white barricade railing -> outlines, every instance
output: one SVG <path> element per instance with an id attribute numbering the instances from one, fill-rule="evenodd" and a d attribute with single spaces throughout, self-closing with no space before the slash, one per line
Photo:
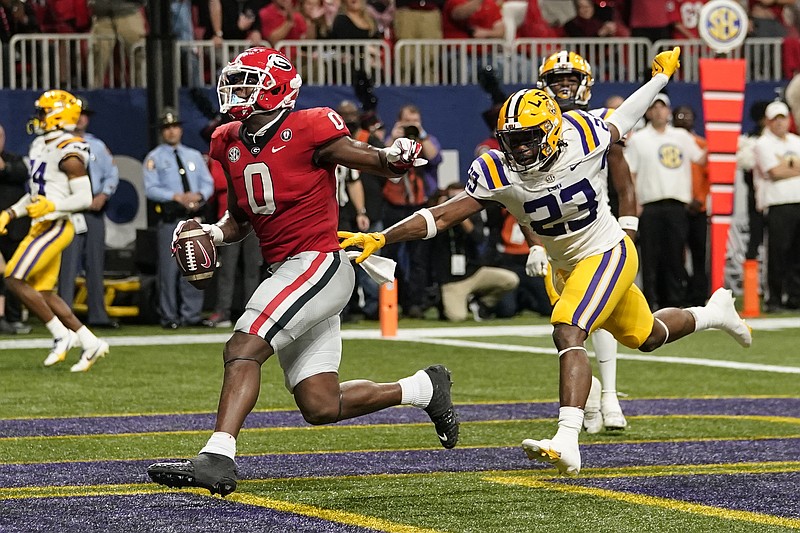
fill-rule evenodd
<path id="1" fill-rule="evenodd" d="M 454 39 L 436 40 L 400 40 L 394 46 L 394 85 L 465 85 L 478 83 L 478 73 L 486 64 L 491 64 L 503 73 L 503 81 L 508 82 L 509 69 L 505 68 L 506 60 L 506 50 L 505 41 L 497 39 L 474 39 L 458 40 Z"/>
<path id="2" fill-rule="evenodd" d="M 202 41 L 176 41 L 174 54 L 175 66 L 174 79 L 176 87 L 185 86 L 215 86 L 220 69 L 242 52 L 253 45 L 249 40 L 224 40 L 220 46 L 215 46 L 212 40 Z M 265 41 L 262 45 L 269 45 Z"/>
<path id="3" fill-rule="evenodd" d="M 12 37 L 8 45 L 10 62 L 7 85 L 13 89 L 25 89 L 44 90 L 56 87 L 69 90 L 101 87 L 122 88 L 145 85 L 146 78 L 144 41 L 139 42 L 126 51 L 123 43 L 112 39 L 97 39 L 88 34 L 19 34 Z M 98 63 L 102 56 L 109 59 L 104 73 Z"/>
<path id="4" fill-rule="evenodd" d="M 395 43 L 393 50 L 386 41 L 305 40 L 280 42 L 275 45 L 294 62 L 306 85 L 353 85 L 357 71 L 366 71 L 376 85 L 466 85 L 478 83 L 478 74 L 487 63 L 493 65 L 504 83 L 530 84 L 536 81 L 542 59 L 562 48 L 579 53 L 589 61 L 597 82 L 637 82 L 649 76 L 650 62 L 657 53 L 677 45 L 682 46 L 681 67 L 676 74 L 677 81 L 699 82 L 698 58 L 714 57 L 714 52 L 697 40 L 664 40 L 651 44 L 646 39 L 626 39 L 520 39 L 507 43 L 501 40 L 402 40 Z M 147 78 L 144 40 L 128 48 L 121 41 L 96 39 L 89 34 L 19 34 L 0 46 L 4 64 L 0 74 L 0 88 L 41 90 L 57 87 L 74 90 L 108 87 L 112 88 L 145 87 Z M 212 41 L 177 41 L 173 50 L 176 86 L 214 86 L 220 68 L 252 44 L 247 40 L 225 42 L 215 47 Z M 778 38 L 752 38 L 730 56 L 748 59 L 747 81 L 781 81 L 782 40 Z M 99 62 L 108 62 L 104 70 Z"/>
<path id="5" fill-rule="evenodd" d="M 746 81 L 776 81 L 782 78 L 781 70 L 782 56 L 782 38 L 753 38 L 746 40 L 742 47 L 730 53 L 729 57 L 736 58 L 744 57 L 747 61 Z M 681 46 L 681 66 L 675 74 L 675 80 L 687 82 L 699 82 L 699 58 L 712 58 L 716 56 L 715 52 L 698 39 L 691 40 L 659 40 L 652 44 L 653 56 L 662 51 L 671 49 L 676 46 Z"/>
<path id="6" fill-rule="evenodd" d="M 514 65 L 511 69 L 512 77 L 511 81 L 515 83 L 532 83 L 538 79 L 538 69 L 544 59 L 556 52 L 564 49 L 575 52 L 584 57 L 591 64 L 594 80 L 601 82 L 633 82 L 640 79 L 641 69 L 650 62 L 650 41 L 642 38 L 620 39 L 606 39 L 602 38 L 584 39 L 563 38 L 556 41 L 552 39 L 519 39 L 514 42 L 514 49 L 511 59 Z"/>
<path id="7" fill-rule="evenodd" d="M 283 40 L 274 46 L 291 60 L 303 79 L 303 83 L 310 86 L 331 85 L 352 85 L 356 77 L 356 71 L 365 71 L 377 86 L 390 84 L 392 68 L 392 54 L 388 43 L 382 40 Z"/>

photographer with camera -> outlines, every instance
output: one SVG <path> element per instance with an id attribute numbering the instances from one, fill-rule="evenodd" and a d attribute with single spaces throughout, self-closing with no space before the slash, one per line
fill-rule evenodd
<path id="1" fill-rule="evenodd" d="M 438 191 L 438 167 L 442 161 L 441 146 L 438 140 L 424 129 L 419 108 L 412 104 L 406 104 L 400 110 L 396 121 L 386 142 L 389 147 L 397 138 L 406 137 L 421 143 L 422 148 L 420 157 L 427 159 L 428 164 L 412 168 L 397 183 L 387 180 L 383 188 L 383 195 L 386 202 L 384 212 L 384 226 L 389 227 L 411 215 L 417 210 L 426 206 L 430 198 L 434 197 Z M 411 241 L 385 247 L 386 255 L 398 262 L 399 300 L 404 316 L 415 318 L 422 318 L 424 310 L 428 306 L 425 300 L 425 291 L 429 277 L 428 258 L 429 241 Z"/>

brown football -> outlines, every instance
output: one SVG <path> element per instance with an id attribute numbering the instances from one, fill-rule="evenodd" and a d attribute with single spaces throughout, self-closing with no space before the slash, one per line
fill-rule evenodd
<path id="1" fill-rule="evenodd" d="M 216 248 L 211 237 L 202 229 L 200 224 L 193 220 L 189 220 L 183 225 L 176 241 L 175 258 L 184 278 L 196 288 L 201 290 L 210 286 L 217 262 Z"/>

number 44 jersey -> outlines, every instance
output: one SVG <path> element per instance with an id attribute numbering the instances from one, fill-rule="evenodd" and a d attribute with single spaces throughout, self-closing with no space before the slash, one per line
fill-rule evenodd
<path id="1" fill-rule="evenodd" d="M 255 139 L 244 131 L 243 124 L 237 120 L 216 129 L 211 139 L 210 156 L 220 162 L 236 195 L 238 207 L 246 213 L 260 242 L 263 258 L 271 264 L 305 251 L 333 252 L 339 249 L 337 234 L 338 214 L 336 191 L 335 164 L 318 164 L 315 159 L 317 148 L 349 134 L 342 118 L 330 108 L 313 108 L 289 112 L 263 134 Z"/>
<path id="2" fill-rule="evenodd" d="M 59 168 L 62 161 L 72 157 L 77 157 L 87 166 L 89 159 L 89 147 L 83 138 L 75 134 L 61 130 L 56 130 L 36 137 L 31 144 L 27 161 L 29 169 L 29 188 L 31 196 L 43 195 L 52 201 L 60 200 L 70 195 L 71 191 L 67 175 Z M 53 220 L 66 217 L 69 213 L 54 211 L 40 218 L 39 220 Z"/>
<path id="3" fill-rule="evenodd" d="M 607 123 L 600 118 L 575 109 L 563 114 L 562 146 L 554 163 L 545 171 L 532 171 L 518 173 L 511 170 L 502 151 L 492 150 L 476 158 L 470 168 L 466 192 L 478 200 L 489 200 L 501 203 L 523 225 L 529 225 L 541 238 L 555 269 L 571 271 L 580 260 L 607 251 L 622 240 L 625 234 L 610 211 L 607 187 L 607 154 L 611 139 Z"/>

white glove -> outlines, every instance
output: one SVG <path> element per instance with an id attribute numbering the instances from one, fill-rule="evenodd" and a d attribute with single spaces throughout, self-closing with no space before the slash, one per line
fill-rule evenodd
<path id="1" fill-rule="evenodd" d="M 201 223 L 201 229 L 211 237 L 214 245 L 218 246 L 223 244 L 223 233 L 220 227 L 215 225 L 209 224 Z M 171 246 L 171 250 L 174 255 L 178 238 L 183 226 L 189 220 L 184 220 L 179 222 L 173 232 Z"/>
<path id="2" fill-rule="evenodd" d="M 397 138 L 390 147 L 383 148 L 382 150 L 386 155 L 387 162 L 398 171 L 406 171 L 413 167 L 423 166 L 429 162 L 425 159 L 418 156 L 423 146 L 419 143 L 407 138 Z"/>
<path id="3" fill-rule="evenodd" d="M 547 253 L 544 247 L 537 245 L 535 245 L 530 248 L 526 264 L 526 273 L 532 277 L 544 277 L 547 273 L 549 263 Z"/>

